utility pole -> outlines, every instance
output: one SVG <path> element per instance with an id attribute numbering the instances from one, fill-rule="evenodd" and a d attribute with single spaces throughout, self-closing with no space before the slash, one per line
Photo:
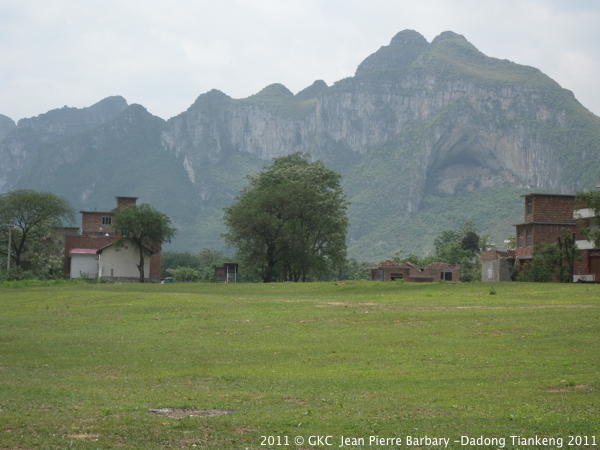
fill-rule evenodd
<path id="1" fill-rule="evenodd" d="M 12 242 L 11 244 L 12 233 L 12 229 L 13 223 L 9 221 L 8 226 L 8 234 L 7 261 L 7 276 L 10 271 L 11 257 L 11 248 Z"/>
<path id="2" fill-rule="evenodd" d="M 572 233 L 571 250 L 570 273 L 570 277 L 571 283 L 574 283 L 574 268 L 576 245 L 576 233 L 574 232 Z"/>

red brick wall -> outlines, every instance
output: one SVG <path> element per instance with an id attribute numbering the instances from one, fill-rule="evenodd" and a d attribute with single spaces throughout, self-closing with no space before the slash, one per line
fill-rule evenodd
<path id="1" fill-rule="evenodd" d="M 136 205 L 137 197 L 116 197 L 117 205 L 116 209 L 119 210 L 126 207 L 130 207 Z"/>
<path id="2" fill-rule="evenodd" d="M 160 253 L 153 255 L 150 259 L 150 266 L 149 277 L 154 278 L 160 278 L 161 268 L 161 253 Z"/>
<path id="3" fill-rule="evenodd" d="M 106 233 L 113 234 L 112 226 L 102 224 L 102 217 L 112 217 L 115 215 L 111 212 L 95 212 L 81 211 L 82 217 L 82 234 L 96 234 L 100 235 L 100 233 L 104 234 Z"/>
<path id="4" fill-rule="evenodd" d="M 574 219 L 573 214 L 575 207 L 575 196 L 555 195 L 547 194 L 533 194 L 524 196 L 524 224 L 516 226 L 516 245 L 515 256 L 527 256 L 532 255 L 534 246 L 540 247 L 546 244 L 555 243 L 562 234 L 562 229 L 578 232 L 585 225 L 584 221 Z M 531 231 L 531 243 L 527 246 L 527 230 Z M 531 214 L 527 214 L 528 210 L 528 201 L 531 201 Z M 581 235 L 577 234 L 575 239 L 584 239 Z M 519 246 L 519 235 L 522 239 L 522 246 Z M 561 225 L 566 223 L 570 223 L 573 225 Z M 545 223 L 532 223 L 530 222 L 547 222 Z"/>
<path id="5" fill-rule="evenodd" d="M 575 196 L 545 195 L 534 195 L 525 196 L 525 208 L 524 210 L 525 222 L 573 222 L 573 212 L 575 208 Z M 532 199 L 532 214 L 527 214 L 527 203 L 528 199 Z"/>

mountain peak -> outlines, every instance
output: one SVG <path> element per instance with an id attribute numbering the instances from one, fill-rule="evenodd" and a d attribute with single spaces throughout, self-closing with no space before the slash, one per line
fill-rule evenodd
<path id="1" fill-rule="evenodd" d="M 316 80 L 312 85 L 298 92 L 295 97 L 302 100 L 306 100 L 315 98 L 323 91 L 328 87 L 324 80 Z"/>
<path id="2" fill-rule="evenodd" d="M 253 99 L 268 102 L 275 102 L 293 97 L 293 93 L 286 87 L 282 84 L 278 83 L 274 83 L 264 88 L 259 92 L 249 97 L 249 99 Z"/>
<path id="3" fill-rule="evenodd" d="M 469 43 L 467 39 L 464 36 L 449 30 L 441 33 L 437 36 L 436 36 L 432 42 L 432 44 L 437 43 L 448 40 L 461 41 L 465 43 Z"/>
<path id="4" fill-rule="evenodd" d="M 388 46 L 383 46 L 376 52 L 365 59 L 358 67 L 356 71 L 356 76 L 365 75 L 369 73 L 398 69 L 405 67 L 413 63 L 422 53 L 428 49 L 430 45 L 424 37 L 419 33 L 413 30 L 403 30 L 394 36 Z"/>
<path id="5" fill-rule="evenodd" d="M 416 31 L 407 29 L 398 33 L 391 39 L 390 46 L 407 46 L 411 45 L 415 46 L 422 46 L 427 44 L 427 41 L 423 35 Z"/>
<path id="6" fill-rule="evenodd" d="M 16 128 L 16 125 L 14 121 L 10 118 L 4 115 L 0 114 L 0 141 L 14 129 Z"/>
<path id="7" fill-rule="evenodd" d="M 441 34 L 434 38 L 431 44 L 432 50 L 436 50 L 438 49 L 442 52 L 450 56 L 458 61 L 466 57 L 475 57 L 479 59 L 486 56 L 482 53 L 462 35 L 449 31 L 443 31 Z"/>

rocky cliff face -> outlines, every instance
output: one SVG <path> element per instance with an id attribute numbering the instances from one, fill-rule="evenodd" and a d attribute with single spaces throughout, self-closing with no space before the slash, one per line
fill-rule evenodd
<path id="1" fill-rule="evenodd" d="M 42 154 L 44 146 L 52 145 L 72 136 L 86 132 L 114 118 L 128 106 L 123 97 L 109 97 L 89 107 L 80 109 L 66 107 L 50 111 L 37 117 L 19 120 L 17 126 L 8 133 L 0 142 L 0 192 L 13 189 L 19 179 Z"/>
<path id="2" fill-rule="evenodd" d="M 216 90 L 200 95 L 188 110 L 162 123 L 135 109 L 127 110 L 126 100 L 115 96 L 83 110 L 65 108 L 19 122 L 0 142 L 0 192 L 27 185 L 26 174 L 47 172 L 46 186 L 55 186 L 62 167 L 90 164 L 94 158 L 80 157 L 118 148 L 132 159 L 148 160 L 142 151 L 130 153 L 131 148 L 151 148 L 153 161 L 169 167 L 174 178 L 169 183 L 172 195 L 200 215 L 197 221 L 177 211 L 172 201 L 164 200 L 165 212 L 191 224 L 182 226 L 179 239 L 199 248 L 208 245 L 203 236 L 222 233 L 220 220 L 221 208 L 229 204 L 243 185 L 245 175 L 254 173 L 273 158 L 298 151 L 308 152 L 342 174 L 343 185 L 351 203 L 349 210 L 351 252 L 358 257 L 387 257 L 400 247 L 417 252 L 426 251 L 426 244 L 415 247 L 415 242 L 431 241 L 438 219 L 431 219 L 433 205 L 454 204 L 448 214 L 455 222 L 471 220 L 473 214 L 453 198 L 479 198 L 479 214 L 491 222 L 480 229 L 488 233 L 501 216 L 509 224 L 519 219 L 520 208 L 508 215 L 494 204 L 506 189 L 513 189 L 508 196 L 517 197 L 522 190 L 568 193 L 593 187 L 600 173 L 600 119 L 581 106 L 571 93 L 534 68 L 485 56 L 461 35 L 445 31 L 430 43 L 416 31 L 404 30 L 360 64 L 354 76 L 328 86 L 320 80 L 295 95 L 278 83 L 246 99 L 234 99 Z M 139 188 L 115 181 L 122 191 L 111 194 L 145 196 Z M 89 182 L 77 200 L 92 199 L 100 187 Z M 381 248 L 368 256 L 365 249 Z M 411 236 L 403 232 L 414 226 Z M 171 162 L 166 163 L 160 152 Z"/>
<path id="3" fill-rule="evenodd" d="M 463 37 L 447 31 L 429 43 L 418 32 L 406 30 L 394 37 L 391 42 L 366 59 L 358 68 L 355 76 L 327 87 L 321 82 L 311 95 L 294 95 L 281 85 L 272 85 L 249 99 L 234 100 L 216 90 L 202 95 L 188 111 L 171 120 L 162 138 L 166 149 L 176 155 L 182 155 L 191 181 L 197 185 L 196 171 L 201 165 L 215 163 L 226 154 L 233 152 L 247 152 L 264 161 L 296 151 L 307 151 L 326 161 L 332 145 L 351 156 L 368 155 L 376 149 L 386 147 L 389 156 L 411 161 L 411 172 L 402 174 L 411 178 L 415 197 L 407 200 L 402 207 L 415 213 L 423 193 L 427 191 L 448 194 L 505 185 L 533 188 L 544 191 L 568 192 L 583 187 L 577 180 L 565 180 L 561 175 L 565 158 L 560 153 L 565 150 L 547 134 L 550 129 L 568 141 L 573 132 L 569 116 L 578 105 L 572 95 L 536 69 L 487 57 L 482 54 Z"/>

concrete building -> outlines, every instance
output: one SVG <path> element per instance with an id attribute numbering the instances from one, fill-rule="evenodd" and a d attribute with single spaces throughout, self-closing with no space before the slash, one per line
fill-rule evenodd
<path id="1" fill-rule="evenodd" d="M 515 251 L 507 251 L 491 250 L 482 252 L 479 253 L 482 269 L 482 276 L 481 281 L 487 282 L 512 281 L 512 272 L 515 262 Z"/>

